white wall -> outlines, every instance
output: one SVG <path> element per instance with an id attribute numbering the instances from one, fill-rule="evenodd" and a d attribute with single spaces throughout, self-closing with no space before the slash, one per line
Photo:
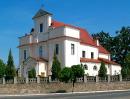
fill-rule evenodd
<path id="1" fill-rule="evenodd" d="M 85 70 L 85 74 L 88 74 L 90 76 L 94 76 L 98 75 L 98 70 L 99 72 L 101 63 L 96 63 L 89 62 L 85 63 L 81 63 L 84 65 L 82 66 L 87 65 L 88 66 L 88 70 Z M 110 74 L 110 68 L 107 63 L 106 65 L 105 63 L 105 65 L 107 69 L 107 74 Z M 95 70 L 93 69 L 95 65 L 96 67 L 97 65 L 97 70 Z"/>
<path id="2" fill-rule="evenodd" d="M 81 64 L 80 63 L 80 58 L 79 51 L 79 47 L 80 43 L 75 41 L 67 40 L 64 41 L 65 47 L 65 66 L 70 67 L 73 65 Z M 71 53 L 71 44 L 74 44 L 75 48 L 75 53 L 73 56 Z"/>
<path id="3" fill-rule="evenodd" d="M 109 54 L 99 53 L 99 58 L 101 58 L 108 59 L 109 61 L 110 55 Z"/>
<path id="4" fill-rule="evenodd" d="M 90 58 L 91 60 L 91 52 L 94 52 L 94 59 L 98 59 L 98 48 L 92 46 L 86 45 L 80 45 L 79 49 L 80 47 L 80 57 L 82 57 L 82 51 L 85 51 L 86 55 L 85 59 L 86 58 Z"/>
<path id="5" fill-rule="evenodd" d="M 121 66 L 117 65 L 111 65 L 111 67 L 112 73 L 111 71 L 112 75 L 116 75 L 121 74 Z"/>
<path id="6" fill-rule="evenodd" d="M 77 29 L 76 29 L 69 27 L 66 26 L 64 29 L 64 35 L 67 36 L 75 38 L 78 38 L 79 40 L 80 36 L 80 31 Z"/>

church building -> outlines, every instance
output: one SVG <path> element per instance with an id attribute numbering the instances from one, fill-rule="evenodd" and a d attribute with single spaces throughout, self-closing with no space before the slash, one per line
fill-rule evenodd
<path id="1" fill-rule="evenodd" d="M 35 68 L 37 76 L 46 77 L 50 75 L 51 75 L 51 68 L 53 60 L 54 52 L 54 50 L 61 64 L 61 68 L 67 67 L 71 67 L 73 65 L 81 64 L 83 65 L 85 70 L 85 74 L 89 76 L 94 76 L 98 75 L 98 72 L 100 68 L 101 62 L 104 62 L 107 69 L 107 74 L 112 75 L 117 75 L 121 73 L 121 66 L 115 62 L 111 61 L 110 53 L 102 46 L 98 40 L 99 39 L 93 39 L 86 29 L 85 29 L 71 25 L 60 22 L 53 19 L 53 14 L 44 10 L 45 9 L 41 9 L 35 14 L 36 15 L 32 18 L 34 22 L 34 26 L 30 33 L 24 35 L 26 36 L 19 37 L 19 47 L 18 45 L 19 51 L 19 58 L 20 74 L 23 78 L 28 76 L 28 71 L 30 71 L 30 69 Z"/>

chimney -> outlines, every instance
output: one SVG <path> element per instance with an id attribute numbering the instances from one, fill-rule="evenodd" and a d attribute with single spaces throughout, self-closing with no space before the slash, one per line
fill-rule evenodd
<path id="1" fill-rule="evenodd" d="M 100 44 L 99 41 L 99 37 L 96 37 L 95 40 L 97 46 L 101 45 Z"/>

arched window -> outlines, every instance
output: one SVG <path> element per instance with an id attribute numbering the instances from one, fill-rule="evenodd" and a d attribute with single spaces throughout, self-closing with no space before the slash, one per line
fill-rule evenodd
<path id="1" fill-rule="evenodd" d="M 93 68 L 93 70 L 97 70 L 97 66 L 95 65 Z"/>
<path id="2" fill-rule="evenodd" d="M 84 68 L 86 70 L 88 70 L 88 67 L 85 63 Z"/>

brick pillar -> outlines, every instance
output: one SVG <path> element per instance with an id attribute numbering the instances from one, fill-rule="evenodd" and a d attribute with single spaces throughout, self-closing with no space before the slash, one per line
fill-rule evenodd
<path id="1" fill-rule="evenodd" d="M 17 77 L 14 77 L 14 84 L 17 84 Z"/>
<path id="2" fill-rule="evenodd" d="M 30 83 L 29 82 L 29 78 L 27 76 L 26 78 L 26 84 Z"/>
<path id="3" fill-rule="evenodd" d="M 37 76 L 37 83 L 40 84 L 40 78 L 41 77 Z"/>
<path id="4" fill-rule="evenodd" d="M 6 84 L 5 79 L 5 77 L 3 77 L 3 84 Z"/>
<path id="5" fill-rule="evenodd" d="M 99 82 L 99 78 L 97 74 L 96 77 L 96 82 Z"/>
<path id="6" fill-rule="evenodd" d="M 84 83 L 87 83 L 87 75 L 84 75 Z"/>
<path id="7" fill-rule="evenodd" d="M 108 75 L 108 83 L 110 83 L 111 79 L 110 80 L 110 75 Z"/>
<path id="8" fill-rule="evenodd" d="M 122 76 L 123 75 L 119 74 L 119 81 L 122 82 Z"/>

